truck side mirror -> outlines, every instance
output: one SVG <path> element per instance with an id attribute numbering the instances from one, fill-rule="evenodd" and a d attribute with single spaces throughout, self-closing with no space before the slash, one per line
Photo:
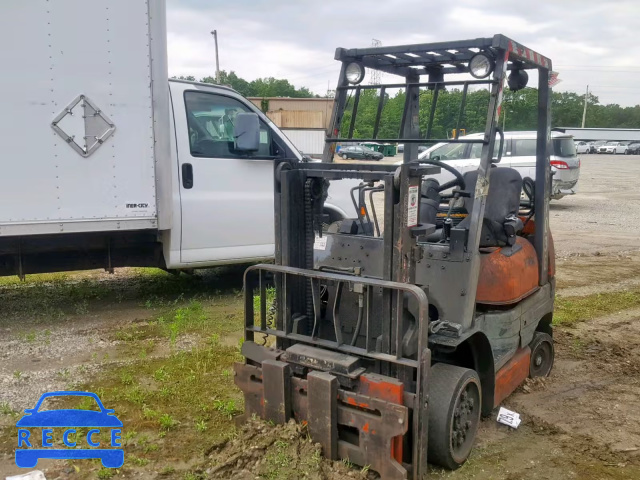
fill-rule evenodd
<path id="1" fill-rule="evenodd" d="M 255 113 L 238 113 L 235 119 L 234 128 L 235 150 L 243 152 L 255 152 L 259 150 L 260 134 L 260 128 L 258 115 Z"/>

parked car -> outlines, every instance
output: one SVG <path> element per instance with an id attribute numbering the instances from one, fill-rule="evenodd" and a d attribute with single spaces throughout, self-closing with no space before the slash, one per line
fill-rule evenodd
<path id="1" fill-rule="evenodd" d="M 557 200 L 567 195 L 576 194 L 580 170 L 580 161 L 576 154 L 576 150 L 572 135 L 551 131 L 552 145 L 550 159 L 553 174 L 551 198 Z M 535 179 L 536 132 L 505 132 L 503 154 L 500 162 L 495 165 L 499 167 L 510 167 L 518 170 L 523 178 L 527 177 Z M 478 143 L 438 143 L 419 156 L 418 160 L 430 158 L 441 160 L 463 173 L 477 169 L 479 164 L 482 145 Z M 444 172 L 435 177 L 442 183 L 453 179 L 453 175 L 448 172 Z M 479 133 L 459 137 L 463 139 L 481 139 L 484 134 Z M 498 138 L 493 151 L 497 152 L 499 147 Z"/>
<path id="2" fill-rule="evenodd" d="M 578 154 L 585 153 L 590 153 L 590 144 L 586 142 L 582 141 L 577 141 L 579 142 L 575 142 L 576 153 Z"/>
<path id="3" fill-rule="evenodd" d="M 598 153 L 598 148 L 602 145 L 606 144 L 607 142 L 603 140 L 604 141 L 600 141 L 590 142 L 590 152 L 588 153 Z"/>
<path id="4" fill-rule="evenodd" d="M 341 148 L 339 153 L 342 158 L 345 159 L 370 160 L 374 160 L 378 161 L 384 158 L 383 154 L 375 151 L 369 148 L 362 146 L 350 146 Z"/>
<path id="5" fill-rule="evenodd" d="M 627 149 L 627 144 L 623 142 L 610 141 L 598 147 L 597 153 L 602 154 L 625 154 Z"/>
<path id="6" fill-rule="evenodd" d="M 427 150 L 430 147 L 428 147 L 424 145 L 419 145 L 418 148 L 418 152 L 421 153 Z M 403 153 L 404 151 L 404 144 L 398 144 L 397 147 L 397 153 Z"/>
<path id="7" fill-rule="evenodd" d="M 629 144 L 626 151 L 626 154 L 640 154 L 640 142 L 634 142 L 630 144 Z"/>

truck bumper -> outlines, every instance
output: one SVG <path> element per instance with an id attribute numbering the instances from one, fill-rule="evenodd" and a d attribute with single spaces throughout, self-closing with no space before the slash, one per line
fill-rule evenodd
<path id="1" fill-rule="evenodd" d="M 577 192 L 577 188 L 578 180 L 568 182 L 564 182 L 554 181 L 552 185 L 551 199 L 558 200 L 568 195 L 573 195 Z"/>

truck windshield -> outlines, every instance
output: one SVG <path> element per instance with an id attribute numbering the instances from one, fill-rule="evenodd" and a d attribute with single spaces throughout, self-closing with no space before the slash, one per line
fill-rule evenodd
<path id="1" fill-rule="evenodd" d="M 572 157 L 576 156 L 576 151 L 574 141 L 570 138 L 557 138 L 552 140 L 552 155 L 559 157 Z"/>

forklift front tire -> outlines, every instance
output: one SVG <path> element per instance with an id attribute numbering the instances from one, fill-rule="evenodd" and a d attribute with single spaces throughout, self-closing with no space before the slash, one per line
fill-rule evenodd
<path id="1" fill-rule="evenodd" d="M 473 446 L 480 421 L 481 405 L 481 384 L 477 373 L 473 370 L 441 363 L 436 363 L 431 368 L 429 383 L 429 400 L 428 449 L 427 458 L 428 462 L 452 470 L 459 468 L 467 459 Z"/>

